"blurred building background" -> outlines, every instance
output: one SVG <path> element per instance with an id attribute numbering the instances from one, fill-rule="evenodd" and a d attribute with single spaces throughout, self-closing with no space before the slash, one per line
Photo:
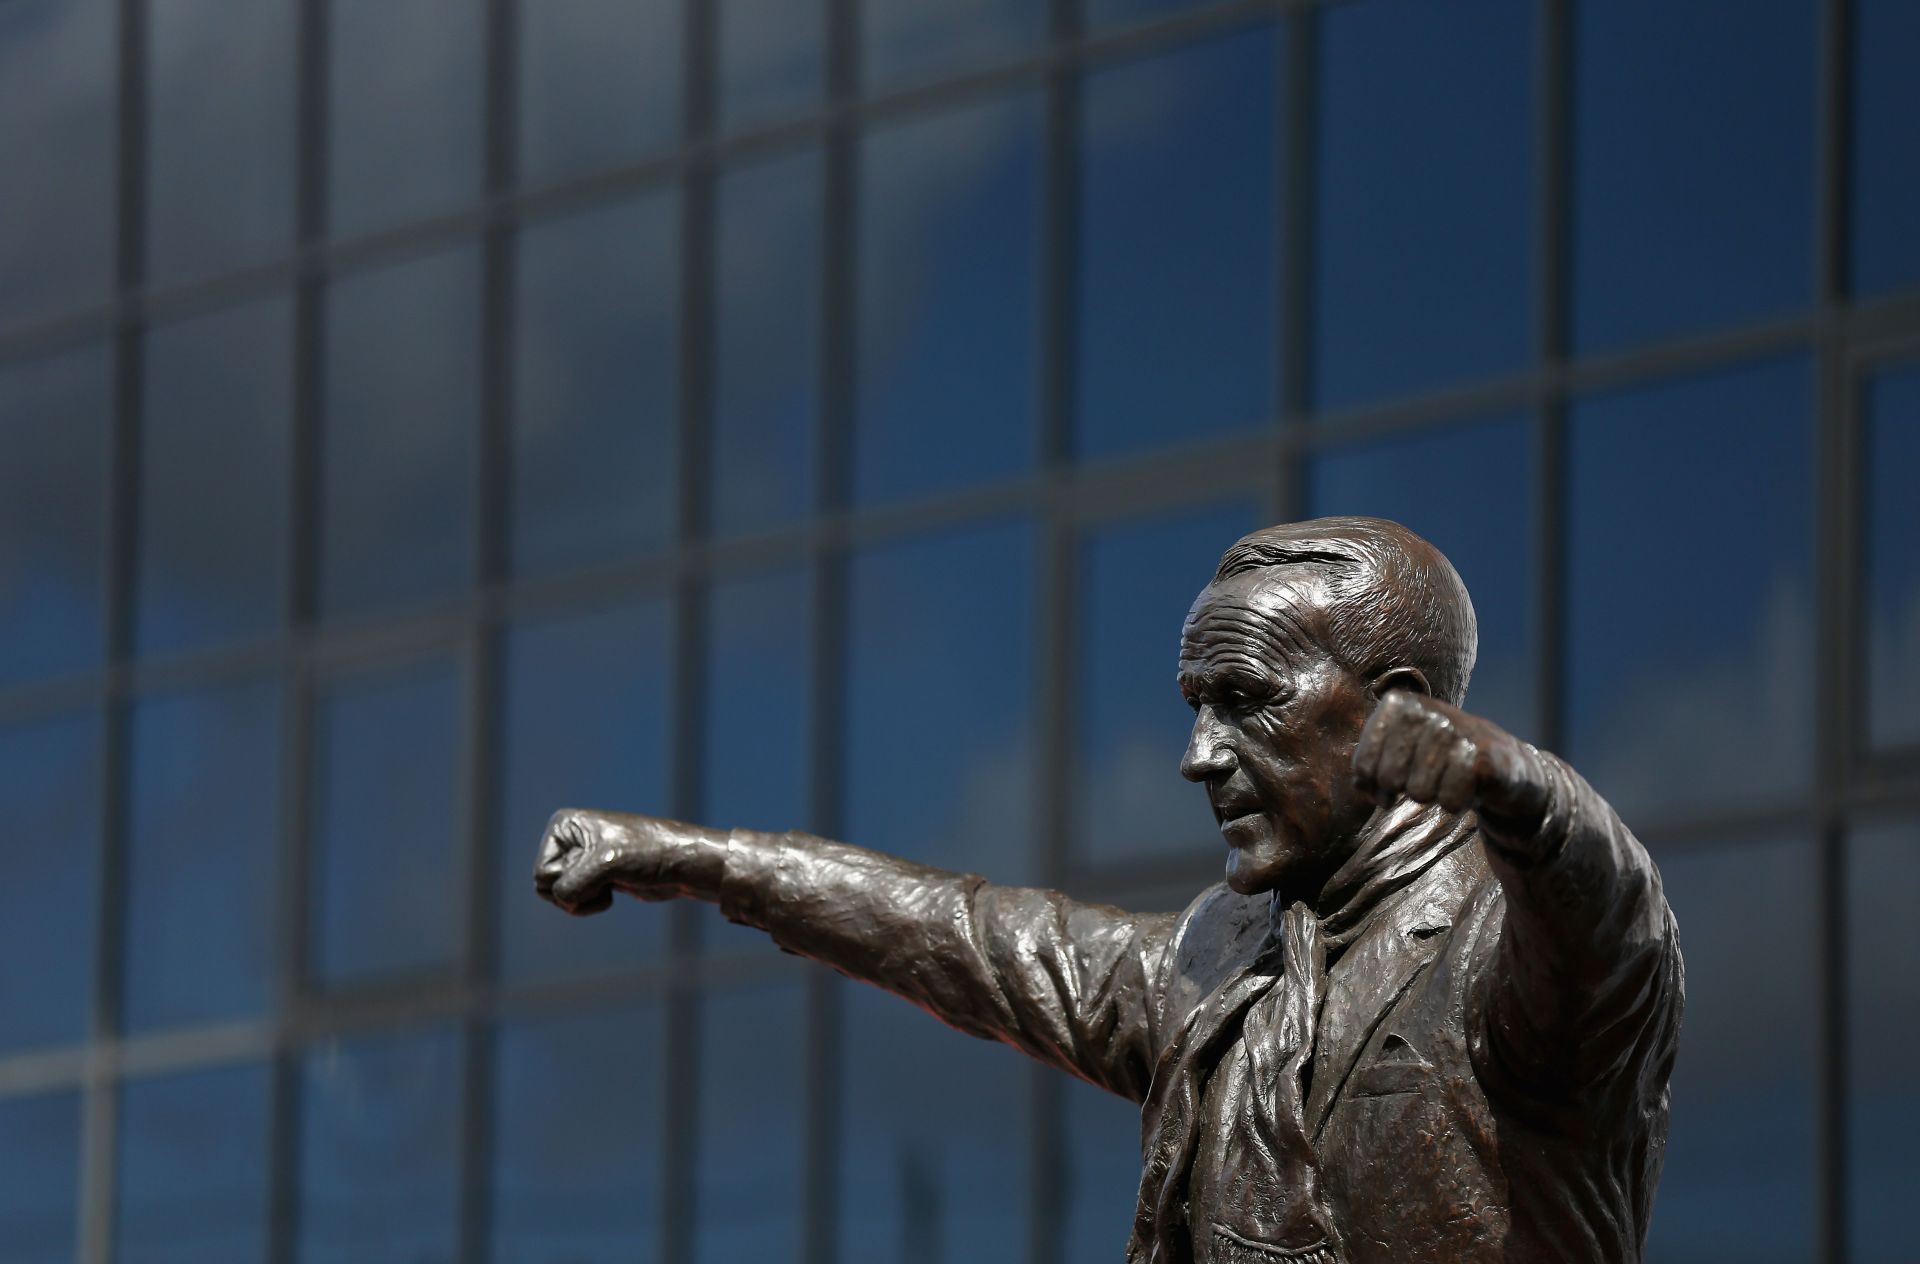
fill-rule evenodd
<path id="1" fill-rule="evenodd" d="M 1682 923 L 1691 998 L 1652 1260 L 1883 1264 L 1920 1259 L 1920 909 L 1920 4 L 1885 0 L 0 0 L 0 1255 L 41 1262 L 1117 1261 L 1138 1177 L 1134 1110 L 778 952 L 698 907 L 633 906 L 574 923 L 534 899 L 528 873 L 546 815 L 574 803 L 819 833 L 1136 907 L 1176 908 L 1219 871 L 1220 846 L 1201 796 L 1174 771 L 1189 720 L 1171 681 L 1178 622 L 1224 546 L 1257 523 L 1333 511 L 1394 516 L 1434 539 L 1465 574 L 1483 623 L 1472 705 L 1574 761 L 1653 847 Z"/>

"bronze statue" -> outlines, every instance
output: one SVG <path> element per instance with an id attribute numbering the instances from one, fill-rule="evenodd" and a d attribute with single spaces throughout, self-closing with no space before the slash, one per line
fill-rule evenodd
<path id="1" fill-rule="evenodd" d="M 729 832 L 634 815 L 564 810 L 552 820 L 537 863 L 538 891 L 570 913 L 600 912 L 617 889 L 648 900 L 685 896 L 717 902 L 730 919 L 766 930 L 781 946 L 907 998 L 964 1032 L 1001 1041 L 1143 1105 L 1143 1172 L 1127 1259 L 1132 1264 L 1455 1264 L 1496 1261 L 1621 1263 L 1640 1259 L 1668 1126 L 1668 1086 L 1683 1003 L 1683 971 L 1673 918 L 1649 855 L 1585 781 L 1558 759 L 1459 709 L 1477 650 L 1473 608 L 1454 568 L 1428 542 L 1385 520 L 1334 518 L 1262 529 L 1233 544 L 1186 617 L 1177 684 L 1197 715 L 1180 772 L 1204 786 L 1227 847 L 1226 877 L 1179 914 L 1138 914 L 931 868 L 798 833 Z"/>

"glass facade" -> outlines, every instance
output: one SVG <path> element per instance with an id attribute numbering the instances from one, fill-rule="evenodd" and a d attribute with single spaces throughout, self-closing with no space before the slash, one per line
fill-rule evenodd
<path id="1" fill-rule="evenodd" d="M 533 897 L 533 846 L 554 809 L 590 805 L 821 834 L 1142 909 L 1179 907 L 1217 874 L 1218 844 L 1199 796 L 1175 771 L 1189 718 L 1172 683 L 1178 624 L 1224 546 L 1257 523 L 1335 512 L 1397 517 L 1454 558 L 1479 607 L 1482 650 L 1468 705 L 1575 762 L 1655 850 L 1682 925 L 1691 1000 L 1648 1259 L 1893 1264 L 1920 1256 L 1910 1215 L 1920 943 L 1905 905 L 1920 869 L 1920 252 L 1915 246 L 1918 27 L 1909 0 L 118 0 L 0 0 L 0 169 L 36 173 L 0 201 L 0 961 L 0 1255 L 24 1261 L 678 1261 L 1118 1260 L 1138 1171 L 1135 1109 L 776 951 L 702 907 L 631 906 L 572 922 Z"/>

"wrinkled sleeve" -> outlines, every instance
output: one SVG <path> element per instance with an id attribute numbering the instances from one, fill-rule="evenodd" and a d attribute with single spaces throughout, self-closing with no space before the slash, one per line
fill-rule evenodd
<path id="1" fill-rule="evenodd" d="M 1130 1100 L 1143 1100 L 1153 1069 L 1157 1021 L 1177 915 L 1138 915 L 1070 899 L 1054 891 L 993 885 L 978 876 L 942 870 L 798 833 L 775 835 L 736 830 L 729 842 L 721 906 L 728 919 L 766 931 L 781 948 L 903 997 L 960 1031 L 1003 1042 Z"/>

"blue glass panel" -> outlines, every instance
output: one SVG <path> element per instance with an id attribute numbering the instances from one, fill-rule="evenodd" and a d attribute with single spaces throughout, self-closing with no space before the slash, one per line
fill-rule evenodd
<path id="1" fill-rule="evenodd" d="M 765 529 L 789 523 L 805 515 L 815 502 L 818 393 L 822 171 L 818 154 L 809 153 L 733 170 L 720 180 L 717 228 L 717 297 L 713 433 L 713 524 L 719 532 Z"/>
<path id="2" fill-rule="evenodd" d="M 1534 605 L 1535 529 L 1532 512 L 1532 450 L 1526 422 L 1515 418 L 1443 430 L 1321 453 L 1309 466 L 1309 509 L 1313 515 L 1352 514 L 1393 519 L 1427 538 L 1447 556 L 1466 583 L 1478 619 L 1479 651 L 1466 706 L 1525 738 L 1536 734 Z"/>
<path id="3" fill-rule="evenodd" d="M 1191 605 L 1212 576 L 1222 554 L 1238 538 L 1262 524 L 1256 506 L 1241 501 L 1106 528 L 1090 538 L 1085 550 L 1080 632 L 1078 814 L 1081 857 L 1096 862 L 1203 849 L 1211 855 L 1222 847 L 1203 791 L 1182 779 L 1178 768 L 1194 719 L 1174 683 L 1182 624 Z"/>
<path id="4" fill-rule="evenodd" d="M 483 47 L 486 6 L 478 0 L 331 0 L 328 159 L 331 233 L 346 235 L 463 208 L 480 193 L 483 155 Z"/>
<path id="5" fill-rule="evenodd" d="M 1140 1149 L 1141 1111 L 1135 1104 L 1071 1078 L 1065 1082 L 1066 1140 L 1065 1203 L 1062 1216 L 1065 1252 L 1060 1264 L 1109 1264 L 1124 1257 L 1142 1171 Z"/>
<path id="6" fill-rule="evenodd" d="M 94 996 L 100 872 L 100 724 L 96 715 L 86 714 L 0 730 L 0 883 L 0 960 L 16 964 L 0 972 L 0 1050 L 79 1042 L 88 1034 Z"/>
<path id="7" fill-rule="evenodd" d="M 77 1188 L 80 1165 L 80 1100 L 74 1092 L 42 1097 L 0 1101 L 0 1235 L 6 1243 L 8 1264 L 72 1264 L 77 1247 Z"/>
<path id="8" fill-rule="evenodd" d="M 110 361 L 103 349 L 91 348 L 0 367 L 0 487 L 0 625 L 8 630 L 0 645 L 0 683 L 6 684 L 80 670 L 99 664 L 105 648 L 103 572 L 106 549 L 111 410 Z"/>
<path id="9" fill-rule="evenodd" d="M 114 1259 L 123 1264 L 248 1264 L 268 1257 L 268 1219 L 270 1078 L 265 1066 L 250 1065 L 128 1083 L 121 1097 Z"/>
<path id="10" fill-rule="evenodd" d="M 1091 27 L 1096 27 L 1169 16 L 1215 3 L 1220 0 L 1082 0 L 1087 24 Z"/>
<path id="11" fill-rule="evenodd" d="M 1569 613 L 1566 711 L 1571 762 L 1632 821 L 1653 808 L 1675 813 L 1779 801 L 1809 785 L 1812 759 L 1812 382 L 1808 365 L 1792 359 L 1585 400 L 1574 409 L 1569 458 Z"/>
<path id="12" fill-rule="evenodd" d="M 387 975 L 417 974 L 451 967 L 459 956 L 463 813 L 459 801 L 463 679 L 453 662 L 438 661 L 341 679 L 325 687 L 316 705 L 314 870 L 310 881 L 313 973 L 325 985 L 348 985 Z"/>
<path id="13" fill-rule="evenodd" d="M 1920 469 L 1920 368 L 1907 368 L 1872 382 L 1868 395 L 1866 531 L 1869 671 L 1866 704 L 1870 742 L 1880 748 L 1920 744 L 1920 508 L 1912 494 L 1913 473 Z"/>
<path id="14" fill-rule="evenodd" d="M 1047 28 L 1047 6 L 1026 0 L 890 0 L 861 6 L 863 33 L 861 64 L 872 87 L 943 75 L 1027 52 L 1041 40 Z"/>
<path id="15" fill-rule="evenodd" d="M 520 82 L 520 175 L 529 182 L 545 182 L 615 165 L 673 144 L 681 129 L 683 0 L 541 0 L 519 6 Z"/>
<path id="16" fill-rule="evenodd" d="M 1314 297 L 1314 395 L 1323 409 L 1524 368 L 1533 349 L 1534 59 L 1536 4 L 1529 0 L 1485 0 L 1439 5 L 1417 0 L 1368 0 L 1329 8 L 1322 20 Z"/>
<path id="17" fill-rule="evenodd" d="M 1095 74 L 1086 83 L 1083 132 L 1083 203 L 1079 263 L 1076 445 L 1083 454 L 1098 456 L 1258 425 L 1273 414 L 1276 348 L 1277 150 L 1275 85 L 1278 36 L 1270 29 L 1259 28 Z"/>
<path id="18" fill-rule="evenodd" d="M 567 617 L 517 623 L 507 633 L 504 830 L 497 852 L 503 971 L 509 976 L 628 971 L 652 961 L 664 947 L 668 917 L 660 906 L 622 907 L 595 919 L 575 920 L 533 896 L 532 874 L 542 830 L 552 813 L 567 806 L 668 814 L 671 709 L 668 614 L 664 602 L 646 601 Z"/>
<path id="19" fill-rule="evenodd" d="M 861 158 L 858 394 L 854 483 L 856 497 L 866 503 L 942 491 L 1020 472 L 1031 465 L 1035 452 L 1041 115 L 1036 94 L 1023 94 L 868 133 Z"/>
<path id="20" fill-rule="evenodd" d="M 856 555 L 852 566 L 847 825 L 849 841 L 944 867 L 982 873 L 997 881 L 1016 882 L 1033 875 L 1029 844 L 1035 776 L 1031 727 L 1034 546 L 1025 524 L 998 524 L 910 541 Z M 915 706 L 938 704 L 938 724 L 914 721 Z"/>
<path id="21" fill-rule="evenodd" d="M 719 11 L 719 104 L 722 121 L 729 126 L 797 113 L 818 102 L 824 88 L 824 46 L 825 22 L 823 0 L 721 0 Z"/>
<path id="22" fill-rule="evenodd" d="M 657 1258 L 666 1094 L 683 1090 L 665 1082 L 664 1024 L 656 1006 L 643 1005 L 503 1026 L 497 1043 L 492 1261 L 496 1264 L 572 1264 L 592 1260 L 652 1261 Z"/>
<path id="23" fill-rule="evenodd" d="M 1699 0 L 1678 6 L 1661 0 L 1606 0 L 1577 5 L 1572 314 L 1574 343 L 1583 350 L 1596 350 L 1788 312 L 1811 298 L 1815 79 L 1819 42 L 1815 0 Z"/>
<path id="24" fill-rule="evenodd" d="M 776 1264 L 800 1259 L 802 1242 L 807 1086 L 805 991 L 797 985 L 785 984 L 711 994 L 701 1002 L 699 1122 L 695 1239 L 695 1257 L 707 1264 Z"/>
<path id="25" fill-rule="evenodd" d="M 655 196 L 541 224 L 526 231 L 519 249 L 515 332 L 512 513 L 514 566 L 538 570 L 621 559 L 667 539 L 676 521 L 676 418 L 678 394 L 678 200 L 672 193 Z"/>
<path id="26" fill-rule="evenodd" d="M 0 201 L 0 326 L 106 298 L 113 282 L 115 197 L 115 5 L 112 0 L 18 0 L 0 7 L 0 172 L 33 173 L 33 178 L 10 180 L 8 195 Z"/>
<path id="27" fill-rule="evenodd" d="M 478 401 L 479 253 L 470 247 L 336 282 L 328 298 L 326 408 L 324 423 L 321 601 L 328 613 L 354 612 L 445 595 L 460 588 L 471 574 Z"/>
<path id="28" fill-rule="evenodd" d="M 447 1028 L 331 1041 L 307 1053 L 303 1071 L 296 1256 L 300 1264 L 453 1264 L 457 1232 L 462 1134 L 463 1056 L 460 1034 Z"/>
<path id="29" fill-rule="evenodd" d="M 148 337 L 141 464 L 137 642 L 143 653 L 165 652 L 269 633 L 282 624 L 289 529 L 291 350 L 291 310 L 281 297 L 154 329 Z"/>
<path id="30" fill-rule="evenodd" d="M 1912 892 L 1920 889 L 1920 828 L 1910 823 L 1860 832 L 1848 847 L 1845 960 L 1848 964 L 1847 1033 L 1849 1109 L 1846 1120 L 1850 1260 L 1855 1264 L 1900 1264 L 1920 1257 L 1920 1231 L 1911 1212 L 1912 1191 L 1920 1188 L 1920 1155 L 1912 1141 L 1920 1132 L 1920 1093 L 1913 1076 L 1913 1051 L 1920 1046 L 1920 925 L 1913 916 Z"/>
<path id="31" fill-rule="evenodd" d="M 1798 840 L 1692 848 L 1659 857 L 1667 895 L 1680 925 L 1687 975 L 1687 1003 L 1672 1091 L 1671 1127 L 1646 1256 L 1650 1264 L 1682 1264 L 1721 1259 L 1770 1264 L 1800 1264 L 1814 1258 L 1816 1040 L 1819 1027 L 1814 922 L 1805 916 L 1774 916 L 1757 925 L 1754 910 L 1803 909 L 1814 884 L 1813 849 Z"/>
<path id="32" fill-rule="evenodd" d="M 1852 9 L 1854 28 L 1854 134 L 1852 152 L 1852 281 L 1857 291 L 1872 292 L 1920 284 L 1920 242 L 1912 228 L 1920 219 L 1920 173 L 1911 157 L 1920 150 L 1920 79 L 1914 75 L 1914 50 L 1920 47 L 1920 7 L 1907 0 L 1857 0 Z"/>
<path id="33" fill-rule="evenodd" d="M 276 259 L 291 247 L 294 224 L 296 65 L 294 0 L 253 0 L 237 6 L 228 0 L 159 0 L 149 6 L 146 215 L 148 280 L 169 283 Z"/>
<path id="34" fill-rule="evenodd" d="M 277 952 L 273 914 L 280 832 L 281 703 L 277 686 L 265 682 L 230 686 L 202 694 L 144 700 L 134 711 L 132 729 L 132 781 L 128 847 L 125 1024 L 131 1031 L 257 1015 L 267 1006 Z"/>

